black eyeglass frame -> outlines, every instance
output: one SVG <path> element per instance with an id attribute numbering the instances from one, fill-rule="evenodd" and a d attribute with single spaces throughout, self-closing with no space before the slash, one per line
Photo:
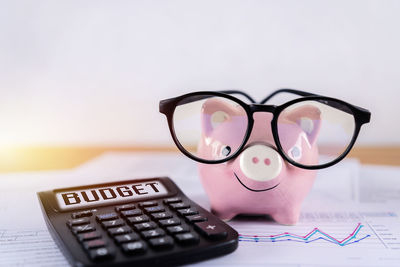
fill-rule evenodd
<path id="1" fill-rule="evenodd" d="M 159 111 L 166 116 L 170 132 L 174 142 L 180 151 L 185 155 L 195 161 L 207 164 L 217 164 L 226 162 L 236 157 L 241 153 L 247 142 L 251 134 L 254 124 L 253 114 L 256 112 L 267 112 L 272 113 L 273 117 L 271 121 L 271 127 L 273 138 L 279 154 L 289 163 L 297 167 L 310 170 L 327 168 L 341 161 L 350 151 L 354 145 L 362 125 L 369 122 L 371 114 L 368 110 L 348 103 L 338 99 L 310 93 L 303 91 L 291 89 L 280 89 L 275 91 L 258 103 L 254 99 L 244 92 L 237 90 L 211 91 L 201 91 L 185 94 L 177 97 L 161 100 L 159 104 Z M 313 100 L 340 109 L 336 104 L 337 103 L 349 109 L 342 111 L 348 112 L 350 110 L 355 120 L 355 127 L 353 136 L 346 150 L 341 155 L 331 162 L 319 165 L 303 165 L 293 160 L 285 154 L 279 139 L 277 121 L 281 112 L 286 108 L 294 104 L 309 100 Z M 237 103 L 245 110 L 248 119 L 248 123 L 245 135 L 241 144 L 237 150 L 226 158 L 217 160 L 206 160 L 195 156 L 186 150 L 180 143 L 175 133 L 173 121 L 173 115 L 178 104 L 184 104 L 214 96 L 226 98 Z M 266 102 L 279 93 L 293 93 L 302 97 L 287 102 L 281 105 L 265 105 Z M 252 104 L 248 104 L 230 94 L 239 94 L 247 98 Z M 191 100 L 183 101 L 186 98 L 196 98 Z"/>

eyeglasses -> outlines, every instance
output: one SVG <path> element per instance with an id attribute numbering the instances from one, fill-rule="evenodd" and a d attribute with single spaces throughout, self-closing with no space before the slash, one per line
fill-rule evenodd
<path id="1" fill-rule="evenodd" d="M 348 154 L 356 140 L 362 125 L 370 121 L 370 112 L 365 109 L 349 104 L 341 100 L 292 89 L 281 89 L 274 92 L 258 103 L 251 97 L 242 91 L 233 90 L 213 92 L 209 91 L 195 92 L 160 101 L 159 108 L 160 112 L 166 115 L 173 140 L 181 152 L 190 158 L 201 163 L 213 164 L 226 162 L 238 156 L 243 149 L 245 149 L 254 127 L 257 114 L 263 114 L 266 119 L 270 119 L 270 132 L 267 124 L 261 128 L 257 126 L 257 135 L 264 130 L 263 136 L 275 143 L 276 149 L 285 160 L 295 166 L 306 169 L 320 169 L 334 165 Z M 291 93 L 301 97 L 278 106 L 263 104 L 279 93 Z M 314 151 L 318 157 L 307 157 L 306 149 Z M 245 98 L 250 104 L 246 103 L 237 97 Z"/>

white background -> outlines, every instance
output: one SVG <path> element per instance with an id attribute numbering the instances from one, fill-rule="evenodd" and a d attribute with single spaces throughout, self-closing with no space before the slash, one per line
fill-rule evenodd
<path id="1" fill-rule="evenodd" d="M 172 145 L 165 119 L 158 111 L 158 100 L 197 90 L 216 90 L 240 87 L 259 100 L 275 89 L 285 87 L 300 89 L 335 97 L 369 109 L 372 113 L 371 123 L 362 129 L 358 144 L 375 145 L 400 145 L 399 107 L 400 87 L 400 1 L 215 1 L 0 1 L 0 145 L 49 144 L 76 145 Z"/>

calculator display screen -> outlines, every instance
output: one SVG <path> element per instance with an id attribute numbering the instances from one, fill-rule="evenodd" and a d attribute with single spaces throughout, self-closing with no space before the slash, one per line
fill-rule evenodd
<path id="1" fill-rule="evenodd" d="M 75 190 L 55 192 L 55 194 L 60 210 L 66 210 L 77 209 L 101 205 L 105 205 L 122 202 L 126 202 L 164 196 L 169 193 L 166 187 L 159 180 L 151 181 L 113 185 L 98 187 L 82 188 Z"/>

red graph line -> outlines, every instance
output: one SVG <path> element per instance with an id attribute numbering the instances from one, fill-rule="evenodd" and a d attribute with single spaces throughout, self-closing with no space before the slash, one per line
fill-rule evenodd
<path id="1" fill-rule="evenodd" d="M 286 235 L 290 235 L 296 237 L 304 239 L 306 239 L 311 235 L 316 233 L 317 231 L 326 236 L 339 243 L 343 243 L 344 242 L 348 239 L 354 236 L 354 235 L 359 228 L 361 224 L 362 223 L 358 223 L 356 227 L 352 233 L 341 241 L 340 241 L 328 234 L 322 231 L 318 228 L 314 228 L 314 229 L 304 236 L 294 234 L 287 232 L 282 233 L 274 235 L 246 235 L 242 234 L 240 235 L 244 237 L 261 238 L 274 238 Z"/>

